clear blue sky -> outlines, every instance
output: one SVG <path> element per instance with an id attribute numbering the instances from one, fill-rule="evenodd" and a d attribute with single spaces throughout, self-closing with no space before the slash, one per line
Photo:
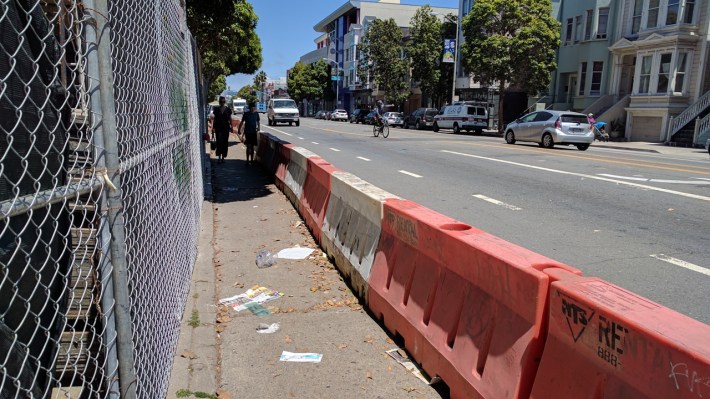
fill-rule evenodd
<path id="1" fill-rule="evenodd" d="M 315 49 L 314 40 L 320 35 L 313 30 L 313 26 L 345 3 L 345 0 L 306 0 L 302 1 L 284 0 L 252 0 L 251 2 L 259 19 L 257 27 L 257 33 L 261 39 L 263 61 L 261 70 L 264 70 L 269 78 L 274 79 L 286 76 L 286 70 L 290 68 L 299 60 L 301 56 Z M 433 6 L 458 8 L 458 0 L 401 0 L 402 4 L 424 5 L 429 4 Z M 227 77 L 227 84 L 230 89 L 237 90 L 253 82 L 253 75 L 238 74 Z"/>

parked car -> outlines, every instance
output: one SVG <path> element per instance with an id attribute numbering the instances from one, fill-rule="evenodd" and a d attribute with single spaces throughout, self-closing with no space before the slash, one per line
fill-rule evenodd
<path id="1" fill-rule="evenodd" d="M 342 109 L 337 109 L 332 112 L 331 116 L 331 120 L 338 121 L 347 121 L 348 119 L 348 115 L 346 110 Z"/>
<path id="2" fill-rule="evenodd" d="M 374 124 L 374 121 L 375 111 L 370 111 L 363 119 L 363 124 L 370 124 L 370 125 Z"/>
<path id="3" fill-rule="evenodd" d="M 330 120 L 331 119 L 332 111 L 326 111 L 324 119 L 326 120 Z"/>
<path id="4" fill-rule="evenodd" d="M 390 126 L 394 127 L 399 126 L 403 126 L 403 114 L 399 112 L 385 112 L 383 115 L 384 119 L 386 119 L 389 125 Z"/>
<path id="5" fill-rule="evenodd" d="M 452 129 L 456 135 L 463 129 L 467 132 L 474 131 L 479 134 L 488 126 L 488 113 L 485 107 L 481 106 L 461 104 L 462 105 L 450 105 L 445 107 L 435 116 L 432 128 L 434 132 L 444 129 Z"/>
<path id="6" fill-rule="evenodd" d="M 325 119 L 326 110 L 319 110 L 315 115 L 315 119 Z"/>
<path id="7" fill-rule="evenodd" d="M 551 148 L 555 145 L 575 145 L 581 151 L 587 150 L 594 139 L 594 133 L 585 114 L 567 111 L 543 110 L 528 114 L 507 125 L 505 131 L 505 139 L 508 144 L 513 144 L 517 141 L 537 142 L 541 147 Z"/>
<path id="8" fill-rule="evenodd" d="M 364 123 L 363 121 L 366 116 L 370 111 L 367 109 L 355 109 L 350 116 L 349 121 L 351 123 Z"/>
<path id="9" fill-rule="evenodd" d="M 418 108 L 404 119 L 403 123 L 403 127 L 406 129 L 413 127 L 419 130 L 423 129 L 426 127 L 433 127 L 433 118 L 439 111 L 435 108 Z"/>

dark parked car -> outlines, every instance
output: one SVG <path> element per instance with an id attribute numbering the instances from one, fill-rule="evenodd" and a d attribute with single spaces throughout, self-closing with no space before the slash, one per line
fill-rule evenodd
<path id="1" fill-rule="evenodd" d="M 315 115 L 315 119 L 325 119 L 325 117 L 326 111 L 322 110 L 319 110 Z"/>
<path id="2" fill-rule="evenodd" d="M 370 111 L 363 119 L 362 123 L 365 124 L 370 124 L 370 125 L 374 124 L 374 121 L 375 111 Z"/>
<path id="3" fill-rule="evenodd" d="M 351 123 L 364 123 L 364 120 L 367 115 L 370 111 L 366 109 L 357 109 L 355 110 L 354 110 L 349 119 L 350 124 Z"/>
<path id="4" fill-rule="evenodd" d="M 437 115 L 438 111 L 436 108 L 419 108 L 403 119 L 403 127 L 406 129 L 413 127 L 419 130 L 423 129 L 426 127 L 432 127 L 435 115 Z"/>

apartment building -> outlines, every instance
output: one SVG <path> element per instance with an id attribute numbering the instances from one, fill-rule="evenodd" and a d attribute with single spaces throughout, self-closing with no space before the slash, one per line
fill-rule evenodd
<path id="1" fill-rule="evenodd" d="M 322 59 L 327 60 L 337 71 L 338 80 L 334 80 L 338 99 L 334 106 L 351 111 L 362 105 L 375 103 L 377 98 L 382 98 L 382 93 L 377 92 L 376 87 L 360 80 L 357 74 L 359 55 L 357 51 L 357 47 L 369 24 L 376 19 L 386 19 L 393 18 L 406 34 L 408 30 L 411 19 L 421 6 L 402 4 L 397 0 L 363 1 L 350 0 L 344 3 L 315 25 L 314 31 L 324 33 L 325 37 L 321 36 L 316 42 L 318 47 L 313 51 L 301 57 L 301 63 L 312 63 Z M 453 8 L 432 6 L 432 11 L 440 15 L 457 14 L 457 9 Z M 417 103 L 417 90 L 414 89 L 411 103 Z M 417 107 L 421 100 L 421 94 L 419 93 Z"/>

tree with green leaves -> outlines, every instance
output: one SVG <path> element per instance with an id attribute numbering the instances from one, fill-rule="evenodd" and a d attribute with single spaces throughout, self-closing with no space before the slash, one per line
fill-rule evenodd
<path id="1" fill-rule="evenodd" d="M 329 89 L 329 83 L 328 66 L 324 61 L 320 60 L 318 62 L 308 65 L 298 62 L 292 67 L 287 78 L 288 91 L 291 98 L 300 103 L 304 99 L 311 101 L 317 98 L 323 98 Z"/>
<path id="2" fill-rule="evenodd" d="M 404 50 L 402 42 L 402 31 L 393 18 L 385 20 L 376 19 L 371 23 L 362 39 L 359 48 L 362 55 L 362 61 L 358 67 L 358 75 L 361 81 L 368 82 L 368 77 L 384 94 L 386 103 L 400 104 L 409 98 L 409 62 L 402 57 Z"/>
<path id="3" fill-rule="evenodd" d="M 255 103 L 257 102 L 257 98 L 255 94 L 255 89 L 253 85 L 246 85 L 241 88 L 237 93 L 237 97 L 245 99 L 248 103 Z"/>
<path id="4" fill-rule="evenodd" d="M 551 0 L 476 0 L 470 12 L 462 21 L 462 29 L 465 40 L 461 47 L 463 67 L 480 83 L 487 86 L 498 85 L 500 94 L 498 116 L 500 133 L 504 125 L 503 116 L 505 92 L 510 88 L 519 88 L 530 94 L 536 94 L 547 89 L 551 80 L 551 74 L 557 67 L 555 60 L 555 52 L 560 42 L 560 23 L 552 17 Z"/>
<path id="5" fill-rule="evenodd" d="M 256 33 L 256 29 L 258 18 L 251 4 L 245 0 L 186 0 L 186 6 L 187 24 L 196 41 L 198 51 L 201 56 L 203 65 L 203 76 L 208 88 L 222 75 L 226 76 L 238 73 L 254 73 L 262 64 L 262 50 L 260 40 Z"/>
<path id="6" fill-rule="evenodd" d="M 217 99 L 220 94 L 226 90 L 227 86 L 226 78 L 224 75 L 220 75 L 217 79 L 213 81 L 208 90 L 207 98 L 208 102 L 212 101 Z"/>
<path id="7" fill-rule="evenodd" d="M 418 82 L 423 95 L 433 100 L 436 105 L 440 105 L 442 97 L 441 89 L 442 71 L 441 61 L 443 45 L 442 24 L 429 5 L 424 5 L 418 9 L 410 22 L 410 32 L 411 40 L 406 47 L 411 64 L 412 80 Z M 454 78 L 451 75 L 449 81 Z"/>
<path id="8" fill-rule="evenodd" d="M 262 93 L 261 97 L 263 101 L 264 97 L 265 84 L 268 78 L 266 74 L 263 70 L 260 70 L 254 77 L 254 87 L 258 89 L 256 90 L 262 92 Z"/>

